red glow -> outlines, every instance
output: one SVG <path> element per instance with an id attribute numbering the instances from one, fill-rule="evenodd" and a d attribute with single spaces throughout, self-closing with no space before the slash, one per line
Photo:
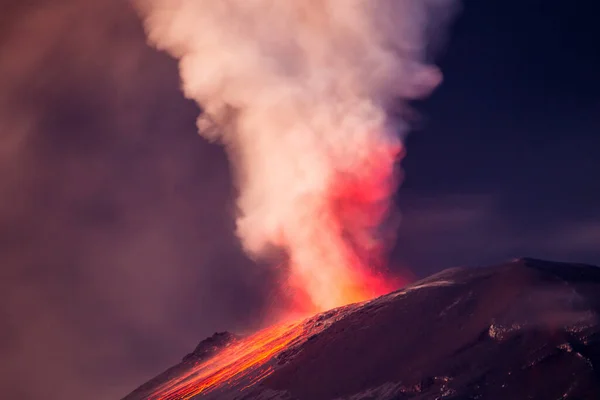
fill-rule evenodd
<path id="1" fill-rule="evenodd" d="M 385 277 L 381 269 L 384 264 L 387 242 L 380 229 L 389 211 L 390 194 L 395 187 L 393 158 L 397 155 L 397 149 L 380 157 L 369 157 L 360 169 L 360 173 L 350 174 L 338 174 L 335 180 L 330 186 L 329 194 L 323 197 L 321 202 L 316 201 L 309 204 L 319 204 L 316 210 L 311 208 L 303 222 L 305 235 L 284 242 L 292 243 L 293 247 L 289 248 L 291 275 L 287 284 L 296 291 L 295 305 L 301 310 L 307 312 L 318 312 L 351 303 L 364 301 L 383 294 L 397 288 L 398 282 Z"/>
<path id="2" fill-rule="evenodd" d="M 147 399 L 164 400 L 171 400 L 188 399 L 202 393 L 208 393 L 216 387 L 225 384 L 231 385 L 242 382 L 244 379 L 248 380 L 245 387 L 247 388 L 261 381 L 273 372 L 273 366 L 268 364 L 277 354 L 288 347 L 304 333 L 304 326 L 300 322 L 290 324 L 281 324 L 266 329 L 238 342 L 234 343 L 209 359 L 200 362 L 175 378 L 165 383 L 150 395 Z"/>

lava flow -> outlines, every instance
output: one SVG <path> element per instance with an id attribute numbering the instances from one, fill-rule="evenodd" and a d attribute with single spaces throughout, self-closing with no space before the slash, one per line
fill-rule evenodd
<path id="1" fill-rule="evenodd" d="M 327 328 L 331 323 L 344 315 L 345 311 L 353 309 L 359 305 L 350 305 L 304 320 L 278 324 L 247 337 L 229 344 L 218 352 L 207 359 L 189 360 L 183 363 L 185 370 L 177 372 L 176 376 L 165 383 L 150 393 L 146 393 L 139 397 L 130 397 L 126 399 L 175 400 L 190 399 L 197 395 L 210 393 L 215 389 L 227 386 L 243 387 L 245 390 L 255 385 L 273 373 L 276 367 L 280 364 L 285 363 L 283 352 L 291 352 L 311 337 Z"/>
<path id="2" fill-rule="evenodd" d="M 226 382 L 230 384 L 239 382 L 245 378 L 250 378 L 250 386 L 269 375 L 272 370 L 272 366 L 267 365 L 277 353 L 288 347 L 293 341 L 298 339 L 303 334 L 303 325 L 299 323 L 277 325 L 264 330 L 227 347 L 216 355 L 193 365 L 190 369 L 173 380 L 168 382 L 153 393 L 148 399 L 172 400 L 189 399 L 196 395 L 208 392 L 213 388 Z"/>

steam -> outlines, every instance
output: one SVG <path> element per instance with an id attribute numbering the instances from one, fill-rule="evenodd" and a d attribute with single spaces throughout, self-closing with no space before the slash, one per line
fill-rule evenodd
<path id="1" fill-rule="evenodd" d="M 255 257 L 267 257 L 276 249 L 285 251 L 290 272 L 289 285 L 315 309 L 326 309 L 367 298 L 386 290 L 384 279 L 376 272 L 383 260 L 394 230 L 394 216 L 391 198 L 400 180 L 397 162 L 404 154 L 403 139 L 409 126 L 400 116 L 407 100 L 427 96 L 442 80 L 437 68 L 426 64 L 429 40 L 447 20 L 454 2 L 450 0 L 138 0 L 150 42 L 179 59 L 184 94 L 202 106 L 203 113 L 198 120 L 200 135 L 225 145 L 235 170 L 239 190 L 237 232 L 246 252 Z"/>

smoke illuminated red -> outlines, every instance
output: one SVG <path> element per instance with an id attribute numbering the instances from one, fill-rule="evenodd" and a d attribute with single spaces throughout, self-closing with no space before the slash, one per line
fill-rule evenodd
<path id="1" fill-rule="evenodd" d="M 385 261 L 386 243 L 383 226 L 390 208 L 390 193 L 397 187 L 394 166 L 401 149 L 391 146 L 384 149 L 383 156 L 374 152 L 361 164 L 360 173 L 337 174 L 327 194 L 319 201 L 311 200 L 304 205 L 303 236 L 297 235 L 287 242 L 294 245 L 289 247 L 291 275 L 288 282 L 300 295 L 301 304 L 295 303 L 304 311 L 321 311 L 351 303 L 363 301 L 389 292 L 397 287 L 398 282 L 385 276 L 382 270 Z"/>

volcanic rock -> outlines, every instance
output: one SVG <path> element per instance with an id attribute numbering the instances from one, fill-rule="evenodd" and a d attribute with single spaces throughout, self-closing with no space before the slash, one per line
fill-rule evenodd
<path id="1" fill-rule="evenodd" d="M 231 335 L 214 336 L 202 342 L 190 357 L 128 395 L 125 400 L 145 399 L 330 400 L 385 400 L 486 399 L 495 400 L 600 399 L 600 268 L 588 265 L 559 263 L 523 258 L 506 264 L 484 268 L 456 268 L 444 271 L 388 295 L 363 303 L 345 306 L 279 329 L 268 330 L 261 336 L 231 341 Z M 218 343 L 230 343 L 225 351 Z"/>
<path id="2" fill-rule="evenodd" d="M 229 332 L 215 332 L 212 336 L 205 339 L 200 342 L 193 352 L 188 354 L 183 358 L 182 362 L 193 360 L 199 361 L 207 358 L 215 353 L 219 350 L 235 342 L 239 337 Z"/>

